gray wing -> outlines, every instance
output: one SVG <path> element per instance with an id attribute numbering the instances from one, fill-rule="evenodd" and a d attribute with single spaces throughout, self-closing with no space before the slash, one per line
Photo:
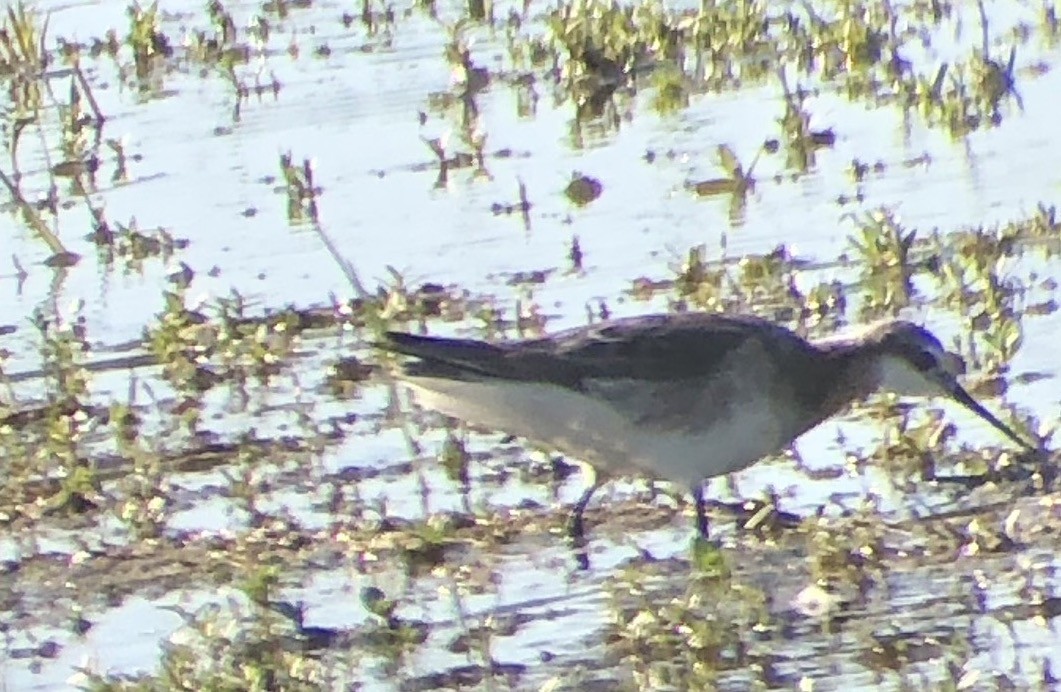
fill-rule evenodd
<path id="1" fill-rule="evenodd" d="M 545 381 L 572 386 L 578 376 L 564 360 L 553 354 L 549 348 L 536 347 L 545 340 L 526 341 L 493 344 L 478 340 L 423 336 L 399 332 L 387 332 L 382 347 L 420 360 L 403 364 L 403 374 L 413 377 L 425 377 L 467 381 L 498 379 L 516 381 Z"/>
<path id="2" fill-rule="evenodd" d="M 584 389 L 588 395 L 603 401 L 638 427 L 660 431 L 688 431 L 709 424 L 711 419 L 705 421 L 702 415 L 705 398 L 710 398 L 715 381 L 707 376 L 683 380 L 662 380 L 656 381 L 621 379 L 617 380 L 588 380 Z M 721 415 L 723 411 L 715 411 L 716 415 Z"/>
<path id="3" fill-rule="evenodd" d="M 767 356 L 766 344 L 752 336 L 724 352 L 712 368 L 702 368 L 699 373 L 679 378 L 657 379 L 607 378 L 586 378 L 583 390 L 589 395 L 602 400 L 637 426 L 662 432 L 691 432 L 703 429 L 718 420 L 735 415 L 746 398 L 758 396 L 776 386 L 774 361 Z"/>
<path id="4" fill-rule="evenodd" d="M 631 379 L 661 381 L 714 376 L 730 355 L 752 340 L 758 341 L 775 336 L 797 343 L 803 343 L 796 335 L 784 328 L 756 317 L 698 313 L 678 313 L 667 315 L 653 315 L 609 322 L 554 335 L 556 356 L 576 368 L 583 379 Z"/>
<path id="5" fill-rule="evenodd" d="M 383 346 L 397 352 L 419 358 L 419 362 L 406 364 L 406 375 L 462 379 L 497 379 L 545 382 L 587 393 L 601 393 L 609 386 L 618 399 L 627 399 L 633 408 L 636 395 L 618 396 L 624 381 L 648 381 L 660 383 L 663 391 L 668 389 L 663 383 L 685 382 L 662 398 L 680 407 L 682 397 L 695 389 L 688 386 L 690 379 L 712 380 L 725 364 L 728 358 L 751 339 L 757 342 L 779 341 L 803 348 L 810 348 L 789 330 L 758 318 L 697 313 L 681 313 L 620 319 L 558 333 L 546 338 L 495 344 L 474 340 L 419 336 L 395 332 L 388 333 Z"/>

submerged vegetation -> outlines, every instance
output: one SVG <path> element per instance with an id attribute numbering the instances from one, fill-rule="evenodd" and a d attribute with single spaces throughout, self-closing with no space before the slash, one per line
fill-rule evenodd
<path id="1" fill-rule="evenodd" d="M 939 151 L 971 172 L 1030 154 L 1004 138 L 988 160 L 976 160 L 977 143 L 1029 118 L 1058 41 L 1057 7 L 1047 2 L 1019 6 L 1016 20 L 988 4 L 714 1 L 686 4 L 565 0 L 551 4 L 364 3 L 343 13 L 307 0 L 195 5 L 133 2 L 105 28 L 72 26 L 64 10 L 18 2 L 0 19 L 0 180 L 8 194 L 0 280 L 0 543 L 3 667 L 13 689 L 35 676 L 91 690 L 208 689 L 304 690 L 398 682 L 398 689 L 814 688 L 820 683 L 948 687 L 1053 685 L 1059 602 L 1052 564 L 1059 496 L 1055 456 L 1034 462 L 982 438 L 973 447 L 938 410 L 874 400 L 831 427 L 836 442 L 775 459 L 768 478 L 747 474 L 712 487 L 725 545 L 687 544 L 684 499 L 628 486 L 588 510 L 599 530 L 582 573 L 562 538 L 570 486 L 582 482 L 570 463 L 493 431 L 468 431 L 410 405 L 386 355 L 374 348 L 384 330 L 456 331 L 490 339 L 536 336 L 559 325 L 648 310 L 749 312 L 815 335 L 916 309 L 940 323 L 970 367 L 969 384 L 1024 435 L 1049 449 L 1059 420 L 1051 405 L 1018 408 L 997 397 L 1059 374 L 1015 367 L 1043 322 L 1055 316 L 1060 229 L 1048 170 L 1019 181 L 1010 219 L 970 223 L 940 191 L 935 217 L 897 204 L 884 183 L 917 188 L 932 176 Z M 146 632 L 162 633 L 157 658 L 120 661 L 109 654 Z M 880 118 L 889 117 L 903 142 L 880 149 Z M 99 624 L 117 621 L 125 639 L 95 639 Z M 1024 647 L 1008 667 L 998 662 L 994 646 Z M 93 653 L 83 662 L 63 658 L 80 644 Z"/>

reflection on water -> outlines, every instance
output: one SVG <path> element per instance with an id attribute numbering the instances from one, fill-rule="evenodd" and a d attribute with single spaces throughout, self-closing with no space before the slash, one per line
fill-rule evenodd
<path id="1" fill-rule="evenodd" d="M 259 626 L 301 646 L 325 630 L 339 641 L 324 653 L 340 685 L 354 679 L 368 689 L 428 689 L 480 685 L 489 666 L 513 688 L 609 689 L 618 681 L 656 690 L 664 686 L 890 688 L 952 680 L 964 689 L 1049 685 L 1057 669 L 1056 485 L 1025 479 L 968 485 L 926 481 L 915 441 L 941 430 L 943 476 L 977 476 L 1005 457 L 992 430 L 948 406 L 945 429 L 919 407 L 902 428 L 879 407 L 863 407 L 802 437 L 792 454 L 708 484 L 710 497 L 727 503 L 772 496 L 779 510 L 810 518 L 798 531 L 754 534 L 724 512 L 715 520 L 730 578 L 705 582 L 690 570 L 687 502 L 627 478 L 609 485 L 589 511 L 591 570 L 578 573 L 563 535 L 563 513 L 585 484 L 582 474 L 561 475 L 549 455 L 493 432 L 452 430 L 435 415 L 408 412 L 407 401 L 373 365 L 377 357 L 350 323 L 350 286 L 306 216 L 292 221 L 278 158 L 310 159 L 319 222 L 370 289 L 387 288 L 386 311 L 401 312 L 419 288 L 431 332 L 518 335 L 680 305 L 764 311 L 822 334 L 859 319 L 886 264 L 870 264 L 851 241 L 882 208 L 915 236 L 909 310 L 969 356 L 977 376 L 1000 374 L 990 406 L 1056 426 L 1057 229 L 1005 243 L 991 267 L 958 275 L 970 227 L 984 227 L 996 243 L 1010 223 L 1047 214 L 1060 182 L 1054 122 L 1059 86 L 1048 14 L 1010 3 L 990 7 L 988 51 L 1000 65 L 1022 33 L 1012 73 L 1020 97 L 1002 99 L 1000 123 L 959 136 L 894 104 L 849 99 L 838 83 L 787 73 L 788 100 L 778 80 L 713 74 L 705 64 L 677 77 L 656 63 L 610 68 L 610 57 L 562 52 L 555 70 L 515 59 L 513 46 L 544 51 L 548 6 L 495 5 L 496 25 L 445 29 L 467 11 L 462 5 L 376 7 L 344 18 L 336 5 L 226 5 L 251 53 L 232 67 L 195 62 L 196 35 L 216 26 L 199 4 L 164 3 L 160 23 L 176 57 L 138 85 L 127 45 L 114 57 L 85 55 L 81 64 L 105 119 L 99 168 L 86 188 L 47 173 L 65 159 L 63 109 L 50 108 L 18 138 L 21 194 L 42 211 L 58 196 L 49 224 L 81 261 L 62 272 L 41 265 L 52 253 L 15 214 L 7 215 L 0 271 L 0 367 L 5 456 L 45 459 L 56 450 L 6 417 L 55 396 L 33 314 L 59 315 L 86 335 L 85 361 L 103 363 L 87 382 L 73 456 L 90 458 L 99 483 L 83 493 L 93 512 L 65 514 L 50 503 L 72 487 L 59 472 L 21 484 L 10 461 L 3 498 L 4 683 L 12 689 L 55 689 L 76 672 L 158 675 L 160 657 L 208 624 L 236 640 L 265 638 Z M 183 306 L 216 320 L 219 298 L 246 306 L 246 315 L 318 307 L 321 326 L 297 334 L 283 368 L 224 331 L 196 343 L 191 374 L 226 381 L 190 398 L 141 343 L 168 309 L 165 296 L 189 282 Z M 969 7 L 952 9 L 923 39 L 905 41 L 895 63 L 931 77 L 981 49 L 979 16 Z M 117 3 L 46 3 L 49 39 L 127 38 L 129 18 Z M 114 227 L 164 231 L 188 246 L 110 269 L 87 235 L 100 230 L 95 209 Z M 785 138 L 786 107 L 798 100 L 821 142 L 797 167 Z M 329 378 L 340 354 L 369 365 L 338 394 Z M 1005 344 L 989 344 L 991 322 L 1007 311 L 1019 315 L 1019 333 Z M 137 439 L 115 436 L 120 404 L 139 420 Z M 792 301 L 819 295 L 825 317 L 800 319 Z M 736 204 L 728 181 L 737 163 L 753 183 Z M 69 72 L 48 78 L 57 103 L 68 103 Z M 364 589 L 380 588 L 393 611 L 373 611 Z M 600 183 L 584 198 L 564 193 L 574 178 Z M 467 456 L 441 465 L 451 434 Z M 831 20 L 841 9 L 823 4 L 806 26 Z M 662 107 L 668 84 L 686 95 L 676 108 Z M 277 604 L 302 603 L 300 626 Z M 248 587 L 265 565 L 276 582 Z"/>

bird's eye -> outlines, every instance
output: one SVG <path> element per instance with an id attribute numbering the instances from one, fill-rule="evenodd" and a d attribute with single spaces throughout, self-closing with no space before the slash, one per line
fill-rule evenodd
<path id="1" fill-rule="evenodd" d="M 934 354 L 924 349 L 917 348 L 912 350 L 907 354 L 909 362 L 918 370 L 924 372 L 939 368 L 938 360 Z"/>

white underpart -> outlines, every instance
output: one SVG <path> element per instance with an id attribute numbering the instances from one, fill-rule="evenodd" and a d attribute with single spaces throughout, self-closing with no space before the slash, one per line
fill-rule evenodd
<path id="1" fill-rule="evenodd" d="M 929 397 L 945 395 L 946 393 L 941 387 L 914 368 L 904 359 L 888 355 L 881 358 L 878 363 L 881 384 L 880 390 L 890 392 L 903 396 L 916 396 Z"/>
<path id="2" fill-rule="evenodd" d="M 689 486 L 709 477 L 726 474 L 749 466 L 763 457 L 779 451 L 788 443 L 766 397 L 756 397 L 729 408 L 733 412 L 724 418 L 704 422 L 704 429 L 692 432 L 670 432 L 635 426 L 632 421 L 602 400 L 549 384 L 514 382 L 468 382 L 429 378 L 407 378 L 420 405 L 475 425 L 524 437 L 591 464 L 602 474 L 635 472 Z"/>

